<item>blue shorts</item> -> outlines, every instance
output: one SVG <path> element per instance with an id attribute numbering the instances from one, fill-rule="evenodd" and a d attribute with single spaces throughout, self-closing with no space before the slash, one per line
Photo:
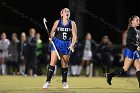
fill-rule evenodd
<path id="1" fill-rule="evenodd" d="M 127 57 L 134 60 L 139 59 L 139 55 L 137 50 L 135 51 L 133 51 L 128 48 L 126 48 L 124 52 L 124 55 L 123 55 L 125 59 Z"/>
<path id="2" fill-rule="evenodd" d="M 59 39 L 55 37 L 54 36 L 53 41 L 54 43 L 58 52 L 59 52 L 59 54 L 65 55 L 69 55 L 70 53 L 70 49 L 68 49 L 71 43 L 71 40 L 66 41 Z M 51 51 L 54 51 L 55 50 L 52 44 L 51 45 Z"/>

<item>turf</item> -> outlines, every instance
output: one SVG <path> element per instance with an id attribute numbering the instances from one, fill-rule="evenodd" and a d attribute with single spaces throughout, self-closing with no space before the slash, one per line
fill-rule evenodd
<path id="1" fill-rule="evenodd" d="M 51 85 L 48 90 L 42 89 L 42 85 L 44 84 L 46 78 L 45 76 L 33 77 L 14 76 L 0 76 L 0 93 L 140 93 L 140 89 L 138 87 L 138 83 L 136 78 L 134 77 L 115 77 L 112 81 L 113 85 L 109 86 L 106 82 L 106 79 L 102 77 L 94 77 L 90 78 L 84 77 L 68 77 L 69 85 L 70 88 L 65 90 L 63 89 L 62 88 L 61 81 L 61 77 L 53 77 Z"/>

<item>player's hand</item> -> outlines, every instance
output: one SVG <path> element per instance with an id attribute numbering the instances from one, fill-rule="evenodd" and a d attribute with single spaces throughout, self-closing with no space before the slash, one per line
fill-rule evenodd
<path id="1" fill-rule="evenodd" d="M 49 41 L 52 41 L 53 39 L 53 37 L 49 37 Z"/>
<path id="2" fill-rule="evenodd" d="M 55 32 L 52 32 L 51 34 L 50 32 L 49 41 L 53 41 L 53 38 L 55 34 Z"/>
<path id="3" fill-rule="evenodd" d="M 139 47 L 138 45 L 137 50 L 140 51 L 140 46 Z"/>
<path id="4" fill-rule="evenodd" d="M 74 45 L 71 44 L 68 49 L 70 49 L 71 52 L 74 52 Z"/>

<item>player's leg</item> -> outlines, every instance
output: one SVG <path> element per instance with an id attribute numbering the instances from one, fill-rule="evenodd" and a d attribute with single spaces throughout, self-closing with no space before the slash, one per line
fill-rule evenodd
<path id="1" fill-rule="evenodd" d="M 88 77 L 90 74 L 90 62 L 91 64 L 90 60 L 87 60 L 86 63 L 86 76 Z"/>
<path id="2" fill-rule="evenodd" d="M 37 63 L 36 54 L 34 53 L 32 53 L 32 59 L 31 59 L 33 63 L 33 70 L 32 68 L 33 73 L 32 71 L 34 77 L 37 77 Z"/>
<path id="3" fill-rule="evenodd" d="M 68 88 L 69 87 L 67 82 L 67 78 L 68 68 L 69 56 L 67 55 L 62 55 L 61 65 L 62 67 L 62 80 L 63 88 Z"/>
<path id="4" fill-rule="evenodd" d="M 90 60 L 90 66 L 89 64 L 90 68 L 89 74 L 90 72 L 89 77 L 91 77 L 93 76 L 93 64 L 92 60 Z"/>
<path id="5" fill-rule="evenodd" d="M 84 65 L 86 62 L 85 60 L 82 60 L 81 64 L 78 66 L 78 72 L 77 73 L 79 77 L 81 73 Z"/>
<path id="6" fill-rule="evenodd" d="M 51 54 L 51 59 L 48 69 L 47 77 L 47 81 L 51 81 L 51 79 L 53 75 L 55 68 L 55 67 L 57 60 L 57 55 L 55 51 L 52 51 Z"/>
<path id="7" fill-rule="evenodd" d="M 1 67 L 2 69 L 2 75 L 6 75 L 6 68 L 5 57 L 2 57 L 1 61 L 2 63 Z"/>
<path id="8" fill-rule="evenodd" d="M 113 77 L 117 75 L 121 75 L 127 71 L 133 62 L 133 59 L 131 59 L 127 57 L 126 57 L 124 61 L 124 66 L 123 67 L 116 70 L 109 74 L 107 74 L 106 78 L 107 76 L 107 82 L 110 86 L 111 84 L 112 77 Z"/>
<path id="9" fill-rule="evenodd" d="M 136 69 L 137 73 L 136 71 L 136 74 L 139 84 L 139 89 L 140 87 L 140 59 L 138 59 L 134 61 L 134 65 Z"/>
<path id="10" fill-rule="evenodd" d="M 43 88 L 48 88 L 50 84 L 51 80 L 52 77 L 54 73 L 55 67 L 57 60 L 57 55 L 55 51 L 52 51 L 51 54 L 51 59 L 48 69 L 46 82 L 43 86 Z"/>

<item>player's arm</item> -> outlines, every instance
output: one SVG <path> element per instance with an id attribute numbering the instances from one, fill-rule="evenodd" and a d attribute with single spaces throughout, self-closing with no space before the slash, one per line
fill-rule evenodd
<path id="1" fill-rule="evenodd" d="M 77 40 L 77 29 L 76 25 L 74 21 L 72 21 L 72 42 L 69 48 L 70 48 L 71 51 L 74 52 L 74 46 Z"/>
<path id="2" fill-rule="evenodd" d="M 72 21 L 72 43 L 70 43 L 74 46 L 77 40 L 77 29 L 76 25 L 74 21 Z"/>
<path id="3" fill-rule="evenodd" d="M 56 20 L 54 23 L 50 33 L 50 38 L 52 39 L 54 37 L 55 33 L 58 23 L 59 20 Z"/>

